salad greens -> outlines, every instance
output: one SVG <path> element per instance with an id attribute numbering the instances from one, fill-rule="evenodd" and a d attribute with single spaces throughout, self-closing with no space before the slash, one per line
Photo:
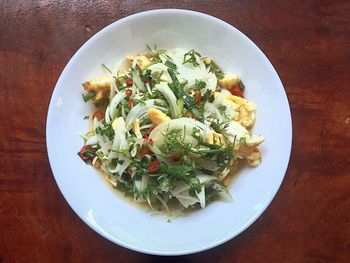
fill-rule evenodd
<path id="1" fill-rule="evenodd" d="M 172 207 L 168 205 L 175 202 L 183 208 L 193 207 L 198 203 L 203 209 L 211 199 L 219 197 L 228 200 L 232 199 L 227 189 L 230 169 L 239 159 L 245 160 L 252 166 L 259 165 L 261 158 L 261 151 L 256 147 L 264 141 L 262 137 L 251 137 L 249 130 L 255 123 L 255 105 L 247 101 L 241 96 L 231 95 L 230 90 L 239 88 L 243 92 L 245 87 L 241 80 L 237 81 L 237 77 L 229 79 L 213 60 L 203 56 L 193 49 L 186 51 L 180 49 L 168 50 L 148 47 L 148 52 L 144 55 L 129 56 L 125 67 L 117 66 L 112 69 L 102 64 L 110 76 L 88 81 L 83 84 L 86 93 L 82 94 L 84 102 L 91 101 L 95 104 L 101 101 L 108 101 L 107 106 L 98 108 L 89 119 L 93 121 L 91 130 L 84 136 L 84 145 L 78 154 L 84 161 L 104 173 L 108 181 L 114 186 L 133 198 L 137 202 L 144 202 L 154 209 L 160 206 L 166 211 L 171 211 Z"/>

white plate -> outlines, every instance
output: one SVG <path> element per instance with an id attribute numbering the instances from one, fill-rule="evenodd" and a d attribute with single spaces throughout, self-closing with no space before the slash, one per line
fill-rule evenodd
<path id="1" fill-rule="evenodd" d="M 103 29 L 83 45 L 66 66 L 57 83 L 49 106 L 46 131 L 48 155 L 53 173 L 60 190 L 71 207 L 82 220 L 102 236 L 122 246 L 145 253 L 163 255 L 178 255 L 192 253 L 209 249 L 231 239 L 243 231 L 257 219 L 271 202 L 282 181 L 288 164 L 291 147 L 292 134 L 290 110 L 283 86 L 274 68 L 258 47 L 242 33 L 230 25 L 216 18 L 198 12 L 171 10 L 156 10 L 135 14 L 115 22 Z M 131 53 L 146 51 L 145 44 L 166 48 L 174 48 L 179 47 L 198 50 L 202 54 L 213 58 L 225 71 L 240 74 L 246 86 L 246 97 L 257 105 L 257 120 L 254 130 L 254 134 L 262 134 L 266 140 L 262 147 L 263 157 L 262 164 L 256 168 L 245 168 L 230 187 L 230 192 L 234 199 L 231 203 L 217 201 L 212 203 L 206 208 L 168 222 L 163 217 L 151 216 L 122 199 L 111 190 L 93 168 L 84 164 L 76 154 L 83 143 L 76 132 L 86 132 L 88 123 L 82 118 L 92 112 L 91 108 L 81 100 L 82 88 L 81 83 L 86 80 L 105 73 L 101 68 L 102 63 L 109 65 Z"/>

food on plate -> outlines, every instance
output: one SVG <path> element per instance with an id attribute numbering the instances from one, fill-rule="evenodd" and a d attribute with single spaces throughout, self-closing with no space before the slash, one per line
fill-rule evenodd
<path id="1" fill-rule="evenodd" d="M 209 201 L 218 197 L 228 200 L 232 199 L 227 189 L 232 168 L 240 162 L 245 162 L 252 167 L 261 163 L 261 152 L 258 147 L 265 139 L 261 136 L 253 136 L 250 131 L 256 121 L 256 106 L 244 98 L 244 84 L 238 75 L 224 73 L 211 58 L 205 57 L 194 50 L 169 50 L 149 48 L 149 53 L 142 55 L 129 56 L 123 61 L 119 61 L 113 70 L 104 65 L 107 74 L 103 77 L 83 82 L 84 91 L 83 98 L 85 102 L 90 101 L 99 107 L 88 117 L 92 123 L 91 128 L 84 136 L 84 144 L 78 154 L 86 162 L 102 172 L 109 183 L 137 201 L 147 203 L 153 210 L 161 207 L 166 211 L 171 211 L 173 202 L 184 209 L 198 205 L 204 208 Z"/>

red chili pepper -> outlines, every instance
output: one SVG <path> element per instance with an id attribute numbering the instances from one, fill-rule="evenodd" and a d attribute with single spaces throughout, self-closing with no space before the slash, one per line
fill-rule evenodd
<path id="1" fill-rule="evenodd" d="M 155 172 L 159 169 L 158 167 L 160 163 L 158 160 L 155 160 L 151 162 L 149 168 L 148 166 L 148 171 L 151 172 Z"/>
<path id="2" fill-rule="evenodd" d="M 98 121 L 104 118 L 104 116 L 103 112 L 98 110 L 99 111 L 95 111 L 92 116 L 92 119 L 95 119 L 95 117 Z"/>
<path id="3" fill-rule="evenodd" d="M 149 138 L 149 135 L 151 132 L 156 126 L 154 125 L 149 128 L 144 132 L 144 137 L 143 135 L 144 139 L 145 139 L 150 142 L 153 142 L 151 138 Z"/>
<path id="4" fill-rule="evenodd" d="M 95 153 L 96 150 L 94 149 L 89 145 L 84 145 L 80 150 L 78 154 L 84 161 L 86 161 L 90 159 L 90 157 L 83 154 L 87 151 L 90 151 L 94 153 Z"/>
<path id="5" fill-rule="evenodd" d="M 200 90 L 199 90 L 196 96 L 196 100 L 198 105 L 200 105 L 202 100 L 202 94 Z"/>
<path id="6" fill-rule="evenodd" d="M 129 89 L 126 90 L 126 94 L 129 98 L 132 94 L 132 91 Z"/>
<path id="7" fill-rule="evenodd" d="M 128 101 L 128 107 L 130 110 L 133 106 L 133 102 L 130 98 Z"/>
<path id="8" fill-rule="evenodd" d="M 128 87 L 131 87 L 133 84 L 133 80 L 131 79 L 126 79 L 126 81 L 125 82 Z"/>
<path id="9" fill-rule="evenodd" d="M 157 126 L 155 125 L 152 126 L 145 131 L 145 134 L 150 134 L 152 130 Z"/>
<path id="10" fill-rule="evenodd" d="M 144 136 L 144 139 L 148 141 L 149 142 L 153 142 L 153 141 L 146 133 Z"/>
<path id="11" fill-rule="evenodd" d="M 230 90 L 231 94 L 237 96 L 244 98 L 244 95 L 241 89 L 236 85 L 236 86 L 231 87 Z"/>
<path id="12" fill-rule="evenodd" d="M 180 159 L 180 157 L 176 155 L 172 155 L 174 156 L 170 156 L 169 159 L 172 163 L 175 163 L 179 161 Z"/>
<path id="13" fill-rule="evenodd" d="M 147 155 L 151 154 L 151 152 L 148 147 L 145 147 L 141 148 L 141 149 L 139 153 L 141 157 L 145 157 L 143 156 Z"/>

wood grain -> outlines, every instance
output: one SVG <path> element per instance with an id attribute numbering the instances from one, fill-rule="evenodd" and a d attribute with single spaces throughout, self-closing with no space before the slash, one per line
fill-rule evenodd
<path id="1" fill-rule="evenodd" d="M 236 262 L 348 262 L 350 250 L 350 8 L 350 1 L 317 0 L 311 1 L 176 1 L 52 1 L 0 1 L 0 111 L 1 115 L 0 166 L 0 262 Z M 137 12 L 157 8 L 182 8 L 195 10 L 215 16 L 228 22 L 246 34 L 259 46 L 272 62 L 284 83 L 291 107 L 293 123 L 293 147 L 289 167 L 284 181 L 275 199 L 263 215 L 246 231 L 234 239 L 214 249 L 193 255 L 166 258 L 146 255 L 122 248 L 100 237 L 79 219 L 64 200 L 52 176 L 47 157 L 45 141 L 45 126 L 48 103 L 55 84 L 66 63 L 82 44 L 103 27 L 118 19 Z"/>

